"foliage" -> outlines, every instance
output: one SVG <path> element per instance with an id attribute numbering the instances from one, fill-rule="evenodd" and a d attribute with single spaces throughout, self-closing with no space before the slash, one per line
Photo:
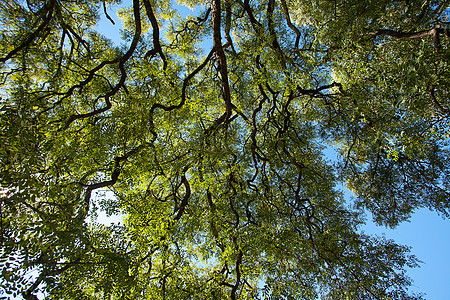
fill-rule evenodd
<path id="1" fill-rule="evenodd" d="M 0 2 L 1 133 L 0 138 L 0 200 L 2 284 L 5 292 L 19 293 L 26 299 L 32 299 L 42 289 L 53 299 L 420 299 L 407 291 L 410 283 L 404 268 L 417 266 L 417 260 L 406 247 L 385 239 L 360 233 L 359 226 L 364 223 L 364 209 L 370 210 L 378 224 L 393 227 L 408 219 L 416 209 L 426 207 L 448 217 L 450 213 L 449 172 L 450 69 L 448 1 L 267 0 L 182 1 L 200 12 L 194 17 L 179 14 L 177 6 L 166 1 L 134 0 L 119 12 L 123 25 L 123 45 L 114 44 L 95 28 L 104 10 L 121 1 L 11 0 Z M 96 214 L 96 204 L 109 213 L 123 216 L 123 225 L 104 225 L 88 220 Z M 95 202 L 94 192 L 107 189 L 115 194 Z M 356 196 L 352 204 L 342 196 L 342 183 Z M 332 148 L 340 154 L 335 162 L 325 158 Z"/>

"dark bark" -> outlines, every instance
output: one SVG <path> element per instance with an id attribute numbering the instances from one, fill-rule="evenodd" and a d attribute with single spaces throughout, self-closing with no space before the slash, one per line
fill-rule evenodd
<path id="1" fill-rule="evenodd" d="M 385 35 L 401 39 L 414 39 L 423 38 L 429 36 L 433 36 L 433 41 L 434 47 L 438 50 L 441 48 L 440 43 L 440 34 L 444 34 L 448 35 L 443 28 L 434 28 L 432 29 L 415 32 L 404 32 L 391 30 L 387 29 L 371 30 L 367 30 L 368 34 L 375 36 Z"/>
<path id="2" fill-rule="evenodd" d="M 212 0 L 211 3 L 212 20 L 213 36 L 213 48 L 216 55 L 218 59 L 218 66 L 219 72 L 221 76 L 222 88 L 222 93 L 225 104 L 225 111 L 222 116 L 215 120 L 214 124 L 207 130 L 208 132 L 218 127 L 222 123 L 228 120 L 232 113 L 232 107 L 230 89 L 228 79 L 228 71 L 226 57 L 223 48 L 222 44 L 221 29 L 221 11 L 220 0 Z"/>
<path id="3" fill-rule="evenodd" d="M 147 15 L 150 20 L 152 26 L 153 32 L 153 42 L 154 48 L 153 50 L 158 53 L 163 61 L 163 69 L 165 70 L 167 67 L 167 63 L 166 58 L 162 50 L 159 38 L 159 27 L 151 5 L 149 1 L 150 0 L 143 0 L 147 13 Z"/>
<path id="4" fill-rule="evenodd" d="M 43 20 L 42 22 L 36 30 L 30 34 L 26 40 L 22 42 L 19 46 L 7 54 L 4 58 L 0 58 L 0 63 L 6 62 L 6 61 L 10 59 L 20 51 L 25 48 L 28 48 L 31 44 L 47 26 L 50 22 L 53 16 L 55 1 L 50 1 L 48 5 L 45 5 L 43 10 L 44 12 Z"/>
<path id="5" fill-rule="evenodd" d="M 81 93 L 82 88 L 90 82 L 94 77 L 95 73 L 106 65 L 111 64 L 118 63 L 121 73 L 121 77 L 119 82 L 112 90 L 102 97 L 105 99 L 105 106 L 88 113 L 83 114 L 71 115 L 67 120 L 64 127 L 59 130 L 68 128 L 72 122 L 78 119 L 82 119 L 94 116 L 104 112 L 108 110 L 112 107 L 111 103 L 109 99 L 118 92 L 121 88 L 125 88 L 124 84 L 127 76 L 125 69 L 125 63 L 129 60 L 136 49 L 139 39 L 141 35 L 141 21 L 139 7 L 139 0 L 133 0 L 133 7 L 135 22 L 135 34 L 132 41 L 130 46 L 127 52 L 121 57 L 112 61 L 104 61 L 98 66 L 89 72 L 89 76 L 84 81 L 77 85 L 71 87 L 67 93 L 65 97 L 72 95 L 75 89 L 79 88 Z"/>

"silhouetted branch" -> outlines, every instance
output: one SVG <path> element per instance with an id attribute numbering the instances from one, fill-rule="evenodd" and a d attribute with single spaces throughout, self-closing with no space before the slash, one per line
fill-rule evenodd
<path id="1" fill-rule="evenodd" d="M 448 35 L 444 29 L 440 28 L 435 28 L 416 32 L 404 32 L 391 30 L 387 29 L 371 30 L 367 29 L 367 33 L 371 35 L 376 36 L 385 35 L 401 39 L 412 39 L 423 38 L 429 36 L 433 36 L 433 43 L 436 50 L 440 50 L 440 34 L 444 34 Z"/>

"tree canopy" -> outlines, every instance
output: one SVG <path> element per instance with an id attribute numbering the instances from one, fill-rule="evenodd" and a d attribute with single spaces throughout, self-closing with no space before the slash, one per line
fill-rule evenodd
<path id="1" fill-rule="evenodd" d="M 41 290 L 51 299 L 421 299 L 407 290 L 411 282 L 404 270 L 419 263 L 409 248 L 384 238 L 366 235 L 359 228 L 365 221 L 365 211 L 370 211 L 378 225 L 393 227 L 406 220 L 419 208 L 428 208 L 447 218 L 450 214 L 449 141 L 450 100 L 449 1 L 282 0 L 181 0 L 177 3 L 198 9 L 198 15 L 181 15 L 174 3 L 156 0 L 131 0 L 118 12 L 123 24 L 121 46 L 107 39 L 96 26 L 101 15 L 111 19 L 107 9 L 121 0 L 9 0 L 0 2 L 0 223 L 2 291 L 33 300 Z M 102 225 L 94 220 L 98 209 L 123 217 L 121 224 Z M 353 200 L 343 198 L 344 187 L 354 192 Z M 115 196 L 95 196 L 98 191 L 110 190 Z M 336 159 L 326 158 L 330 150 L 339 153 Z"/>

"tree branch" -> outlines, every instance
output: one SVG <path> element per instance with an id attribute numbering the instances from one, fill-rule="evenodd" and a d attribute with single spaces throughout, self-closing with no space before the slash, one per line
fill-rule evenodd
<path id="1" fill-rule="evenodd" d="M 415 32 L 404 32 L 385 29 L 374 30 L 366 29 L 368 34 L 375 36 L 385 35 L 401 39 L 412 39 L 423 38 L 429 36 L 433 36 L 433 41 L 434 47 L 438 50 L 441 48 L 440 43 L 440 34 L 446 33 L 445 29 L 439 28 L 434 28 L 432 29 Z"/>
<path id="2" fill-rule="evenodd" d="M 149 1 L 150 0 L 143 0 L 145 8 L 146 8 L 148 19 L 149 17 L 153 30 L 153 43 L 154 47 L 153 51 L 154 51 L 158 52 L 160 56 L 163 61 L 163 70 L 166 70 L 167 66 L 167 63 L 166 58 L 162 50 L 159 38 L 159 27 L 151 5 Z M 151 52 L 150 51 L 145 55 L 148 56 L 147 54 Z"/>
<path id="3" fill-rule="evenodd" d="M 450 109 L 445 108 L 440 104 L 435 95 L 435 89 L 433 86 L 431 90 L 429 93 L 431 98 L 433 102 L 439 110 L 440 111 L 445 114 L 450 114 Z"/>
<path id="4" fill-rule="evenodd" d="M 67 129 L 73 121 L 90 117 L 104 112 L 108 110 L 112 107 L 110 100 L 109 102 L 110 97 L 114 95 L 124 86 L 127 75 L 124 66 L 126 61 L 128 61 L 134 52 L 136 48 L 140 38 L 141 34 L 141 21 L 139 7 L 139 0 L 133 0 L 133 6 L 136 30 L 132 41 L 130 47 L 126 53 L 121 57 L 112 61 L 104 61 L 98 66 L 89 72 L 89 76 L 82 82 L 77 85 L 71 87 L 67 93 L 65 97 L 71 96 L 76 88 L 80 88 L 80 90 L 92 80 L 96 72 L 108 64 L 119 63 L 119 68 L 121 72 L 121 77 L 119 82 L 110 92 L 103 96 L 105 99 L 106 104 L 105 107 L 97 109 L 91 112 L 83 114 L 71 115 L 67 120 L 64 127 L 59 130 Z"/>
<path id="5" fill-rule="evenodd" d="M 187 168 L 184 169 L 184 173 L 181 177 L 181 183 L 184 185 L 185 189 L 185 194 L 180 205 L 176 210 L 179 210 L 174 218 L 174 220 L 178 221 L 182 216 L 184 212 L 186 207 L 188 204 L 188 200 L 191 194 L 190 184 L 186 178 L 185 172 L 187 171 Z"/>
<path id="6" fill-rule="evenodd" d="M 115 23 L 113 19 L 111 18 L 107 12 L 106 5 L 104 1 L 103 3 L 103 7 L 104 13 L 108 20 L 114 25 L 115 25 Z"/>
<path id="7" fill-rule="evenodd" d="M 45 11 L 45 17 L 44 15 L 43 21 L 35 31 L 24 41 L 16 48 L 8 53 L 5 57 L 1 58 L 0 59 L 0 63 L 4 62 L 10 59 L 11 58 L 21 50 L 27 47 L 31 44 L 33 40 L 37 38 L 38 36 L 49 23 L 52 18 L 54 6 L 54 1 L 50 1 L 48 7 L 48 9 L 43 9 L 44 13 Z"/>
<path id="8" fill-rule="evenodd" d="M 298 49 L 300 37 L 301 35 L 300 31 L 291 21 L 287 5 L 285 0 L 283 0 L 281 1 L 282 5 L 284 14 L 285 14 L 286 22 L 289 28 L 295 32 L 296 34 L 295 49 Z"/>
<path id="9" fill-rule="evenodd" d="M 111 178 L 112 179 L 100 182 L 91 184 L 85 184 L 81 182 L 76 182 L 79 186 L 87 188 L 86 189 L 84 200 L 85 204 L 85 211 L 84 215 L 88 212 L 90 204 L 90 200 L 91 196 L 93 190 L 110 186 L 112 186 L 116 183 L 121 172 L 121 168 L 120 163 L 140 151 L 149 144 L 145 143 L 133 149 L 126 153 L 122 156 L 114 157 L 114 165 L 112 169 Z"/>
<path id="10" fill-rule="evenodd" d="M 186 99 L 186 90 L 189 84 L 189 81 L 204 68 L 211 59 L 214 53 L 214 49 L 212 49 L 206 58 L 200 66 L 199 66 L 184 79 L 183 82 L 181 97 L 182 98 L 180 103 L 176 105 L 172 105 L 168 106 L 158 103 L 153 104 L 151 108 L 150 109 L 150 114 L 152 114 L 157 108 L 162 109 L 165 111 L 170 111 L 181 108 L 184 104 Z"/>
<path id="11" fill-rule="evenodd" d="M 218 58 L 218 66 L 221 77 L 223 98 L 225 103 L 226 110 L 224 114 L 215 121 L 213 125 L 210 129 L 217 128 L 217 126 L 224 122 L 231 116 L 232 112 L 232 105 L 231 100 L 230 89 L 228 79 L 228 73 L 226 57 L 222 46 L 221 29 L 221 13 L 220 0 L 212 0 L 211 3 L 212 20 L 213 36 L 213 48 L 215 53 Z"/>

